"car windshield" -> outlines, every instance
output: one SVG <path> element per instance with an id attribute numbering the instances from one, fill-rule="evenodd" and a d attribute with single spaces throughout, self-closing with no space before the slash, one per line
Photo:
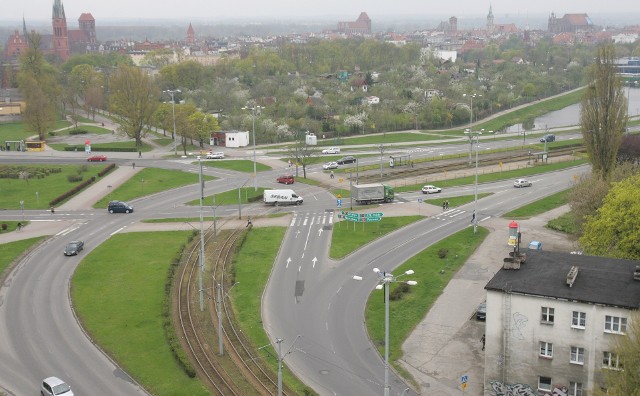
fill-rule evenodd
<path id="1" fill-rule="evenodd" d="M 72 390 L 71 389 L 70 386 L 65 383 L 62 383 L 53 387 L 52 386 L 53 394 L 56 395 L 60 395 L 68 392 Z"/>
<path id="2" fill-rule="evenodd" d="M 68 246 L 69 249 L 73 249 L 77 248 L 78 244 L 79 243 L 69 243 Z"/>

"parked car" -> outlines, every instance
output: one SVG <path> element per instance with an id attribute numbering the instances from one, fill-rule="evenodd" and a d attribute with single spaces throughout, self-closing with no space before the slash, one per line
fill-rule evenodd
<path id="1" fill-rule="evenodd" d="M 67 256 L 77 255 L 80 251 L 82 251 L 84 246 L 84 242 L 79 240 L 77 241 L 72 241 L 67 244 L 64 250 L 64 255 Z"/>
<path id="2" fill-rule="evenodd" d="M 540 140 L 540 142 L 544 143 L 545 142 L 554 142 L 555 140 L 555 135 L 551 134 L 546 134 L 548 135 L 544 135 Z"/>
<path id="3" fill-rule="evenodd" d="M 354 163 L 356 162 L 356 158 L 353 156 L 346 156 L 336 161 L 338 165 L 341 165 L 350 163 Z"/>
<path id="4" fill-rule="evenodd" d="M 111 213 L 129 213 L 133 212 L 133 207 L 127 203 L 126 202 L 118 201 L 111 201 L 108 205 L 108 212 Z"/>
<path id="5" fill-rule="evenodd" d="M 222 152 L 210 152 L 206 155 L 206 159 L 223 159 L 224 157 L 224 153 Z"/>
<path id="6" fill-rule="evenodd" d="M 294 176 L 290 174 L 285 174 L 280 176 L 275 180 L 279 183 L 288 184 L 293 184 L 294 182 Z"/>
<path id="7" fill-rule="evenodd" d="M 322 154 L 339 154 L 340 152 L 340 148 L 338 147 L 330 147 L 326 149 L 324 149 L 322 150 Z"/>
<path id="8" fill-rule="evenodd" d="M 423 194 L 439 193 L 443 190 L 441 188 L 431 185 L 424 185 L 421 190 Z"/>
<path id="9" fill-rule="evenodd" d="M 514 182 L 514 187 L 519 188 L 524 187 L 528 187 L 532 186 L 532 183 L 529 181 L 525 179 L 516 179 Z"/>
<path id="10" fill-rule="evenodd" d="M 103 155 L 94 155 L 87 158 L 87 161 L 92 162 L 102 162 L 107 161 L 107 156 Z"/>
<path id="11" fill-rule="evenodd" d="M 486 320 L 486 302 L 483 302 L 479 304 L 479 305 L 476 312 L 476 319 L 479 320 Z"/>
<path id="12" fill-rule="evenodd" d="M 335 169 L 339 168 L 338 167 L 338 163 L 334 161 L 335 162 L 328 162 L 324 164 L 322 166 L 324 170 Z"/>
<path id="13" fill-rule="evenodd" d="M 70 386 L 60 379 L 56 377 L 48 377 L 42 381 L 41 388 L 41 392 L 40 392 L 42 396 L 55 396 L 59 395 L 70 396 L 74 396 L 73 392 Z"/>

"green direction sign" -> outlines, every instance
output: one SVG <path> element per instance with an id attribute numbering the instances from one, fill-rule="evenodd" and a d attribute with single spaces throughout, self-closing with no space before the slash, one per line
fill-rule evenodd
<path id="1" fill-rule="evenodd" d="M 369 213 L 361 214 L 361 216 L 363 216 L 367 218 L 371 218 L 382 217 L 383 215 L 383 213 L 381 212 L 376 212 L 374 213 Z"/>

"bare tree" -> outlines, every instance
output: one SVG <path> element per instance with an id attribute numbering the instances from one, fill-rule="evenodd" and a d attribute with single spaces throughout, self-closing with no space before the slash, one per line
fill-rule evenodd
<path id="1" fill-rule="evenodd" d="M 602 179 L 608 179 L 616 165 L 617 154 L 627 121 L 627 101 L 625 97 L 621 80 L 616 74 L 615 59 L 615 49 L 613 45 L 607 44 L 598 48 L 595 61 L 590 70 L 590 80 L 581 104 L 580 119 L 583 138 L 592 166 L 593 172 Z"/>

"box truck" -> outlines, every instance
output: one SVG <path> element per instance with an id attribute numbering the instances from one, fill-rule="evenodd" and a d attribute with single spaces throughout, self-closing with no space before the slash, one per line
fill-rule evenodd
<path id="1" fill-rule="evenodd" d="M 383 203 L 393 202 L 394 198 L 394 191 L 390 186 L 379 183 L 372 184 L 367 184 L 351 185 L 351 195 L 356 202 L 360 204 Z"/>
<path id="2" fill-rule="evenodd" d="M 301 205 L 303 202 L 303 198 L 296 194 L 293 190 L 289 189 L 279 189 L 277 190 L 265 190 L 263 194 L 263 200 L 265 204 L 269 204 L 277 206 L 284 204 L 292 204 Z"/>

